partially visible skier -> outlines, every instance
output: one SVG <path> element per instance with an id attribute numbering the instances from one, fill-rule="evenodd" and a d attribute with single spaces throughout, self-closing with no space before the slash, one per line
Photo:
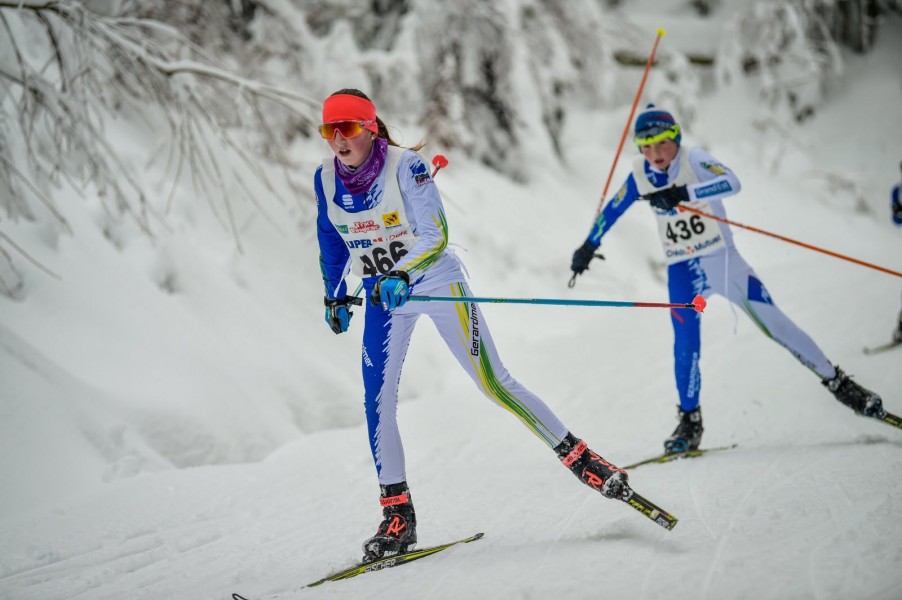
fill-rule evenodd
<path id="1" fill-rule="evenodd" d="M 891 195 L 891 211 L 893 222 L 898 226 L 902 226 L 902 180 L 892 188 Z M 897 326 L 893 334 L 893 342 L 902 343 L 902 311 L 900 311 L 897 322 Z M 902 163 L 900 163 L 900 171 L 902 171 Z"/>
<path id="2" fill-rule="evenodd" d="M 781 311 L 760 279 L 735 248 L 730 227 L 716 220 L 676 209 L 681 203 L 720 218 L 726 218 L 723 199 L 738 193 L 741 186 L 734 172 L 702 148 L 681 146 L 682 132 L 671 113 L 650 105 L 636 118 L 634 140 L 641 154 L 633 163 L 632 171 L 613 198 L 609 200 L 593 224 L 587 239 L 573 254 L 571 268 L 576 276 L 586 271 L 602 240 L 624 212 L 640 199 L 647 199 L 657 220 L 659 235 L 668 264 L 668 284 L 671 303 L 690 303 L 696 295 L 720 294 L 745 312 L 766 335 L 784 347 L 801 363 L 820 377 L 823 384 L 838 400 L 859 414 L 871 417 L 883 417 L 884 411 L 880 396 L 864 388 L 831 363 L 813 340 Z M 679 424 L 664 442 L 665 454 L 671 454 L 698 449 L 703 431 L 700 403 L 701 314 L 691 309 L 671 310 L 674 335 L 674 367 L 679 404 L 677 413 Z"/>

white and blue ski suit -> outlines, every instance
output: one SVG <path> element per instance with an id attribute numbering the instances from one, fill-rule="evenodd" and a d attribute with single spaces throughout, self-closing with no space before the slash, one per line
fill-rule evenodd
<path id="1" fill-rule="evenodd" d="M 760 279 L 736 250 L 729 227 L 719 221 L 676 209 L 663 210 L 652 207 L 658 224 L 659 235 L 668 264 L 668 282 L 670 303 L 690 303 L 696 295 L 720 294 L 744 311 L 766 335 L 786 348 L 803 364 L 823 378 L 833 378 L 835 368 L 810 337 L 793 323 L 778 307 Z M 632 171 L 618 192 L 605 206 L 594 223 L 588 239 L 597 246 L 620 216 L 641 197 L 665 187 L 686 185 L 690 198 L 688 206 L 723 219 L 727 217 L 721 200 L 740 191 L 740 182 L 733 172 L 701 148 L 681 146 L 666 172 L 657 170 L 641 155 L 634 161 Z M 701 314 L 690 308 L 670 309 L 674 335 L 674 369 L 681 410 L 692 411 L 699 405 L 701 382 L 700 366 L 701 348 L 700 326 Z"/>
<path id="2" fill-rule="evenodd" d="M 891 205 L 891 213 L 894 225 L 902 227 L 902 183 L 898 183 L 892 188 L 890 201 Z M 902 312 L 900 312 L 899 322 L 902 329 Z"/>
<path id="3" fill-rule="evenodd" d="M 898 183 L 892 188 L 891 195 L 891 213 L 894 224 L 898 226 L 902 226 L 902 183 Z"/>
<path id="4" fill-rule="evenodd" d="M 317 222 L 321 269 L 327 298 L 343 298 L 347 293 L 346 277 L 350 271 L 362 278 L 367 299 L 378 278 L 392 270 L 403 270 L 409 275 L 412 295 L 471 296 L 458 258 L 447 250 L 448 227 L 439 192 L 419 154 L 389 145 L 385 166 L 366 192 L 352 195 L 337 177 L 331 157 L 324 161 L 313 177 L 318 206 Z M 371 448 L 380 484 L 385 485 L 406 481 L 405 460 L 396 417 L 400 374 L 414 327 L 421 314 L 429 316 L 455 357 L 485 395 L 517 417 L 535 434 L 552 447 L 559 445 L 569 431 L 543 402 L 512 378 L 501 362 L 479 306 L 475 303 L 409 301 L 404 305 L 391 311 L 366 303 L 362 353 L 364 400 Z"/>

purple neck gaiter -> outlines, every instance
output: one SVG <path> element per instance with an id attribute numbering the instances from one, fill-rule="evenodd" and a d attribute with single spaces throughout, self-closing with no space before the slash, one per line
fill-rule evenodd
<path id="1" fill-rule="evenodd" d="M 355 170 L 343 164 L 336 156 L 334 162 L 336 173 L 348 191 L 354 195 L 362 194 L 370 187 L 385 164 L 387 152 L 388 142 L 386 138 L 375 138 L 369 157 Z"/>

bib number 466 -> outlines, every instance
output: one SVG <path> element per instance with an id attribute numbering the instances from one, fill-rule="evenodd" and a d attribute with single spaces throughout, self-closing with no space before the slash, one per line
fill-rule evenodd
<path id="1" fill-rule="evenodd" d="M 381 274 L 387 274 L 393 267 L 407 252 L 403 243 L 399 241 L 395 241 L 390 244 L 388 248 L 382 247 L 376 247 L 370 253 L 360 255 L 360 259 L 363 264 L 363 273 L 367 276 L 373 276 Z"/>

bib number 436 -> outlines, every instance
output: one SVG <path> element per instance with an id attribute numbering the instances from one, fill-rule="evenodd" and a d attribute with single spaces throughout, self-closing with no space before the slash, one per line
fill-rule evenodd
<path id="1" fill-rule="evenodd" d="M 671 242 L 676 243 L 680 240 L 688 240 L 695 235 L 700 235 L 704 233 L 705 229 L 705 225 L 702 219 L 699 215 L 692 215 L 688 220 L 680 219 L 668 222 L 666 230 L 666 236 Z"/>
<path id="2" fill-rule="evenodd" d="M 381 274 L 387 274 L 393 267 L 407 252 L 403 243 L 399 241 L 394 241 L 387 248 L 382 246 L 375 247 L 372 251 L 360 255 L 360 259 L 363 265 L 363 272 L 365 276 L 373 276 Z"/>

